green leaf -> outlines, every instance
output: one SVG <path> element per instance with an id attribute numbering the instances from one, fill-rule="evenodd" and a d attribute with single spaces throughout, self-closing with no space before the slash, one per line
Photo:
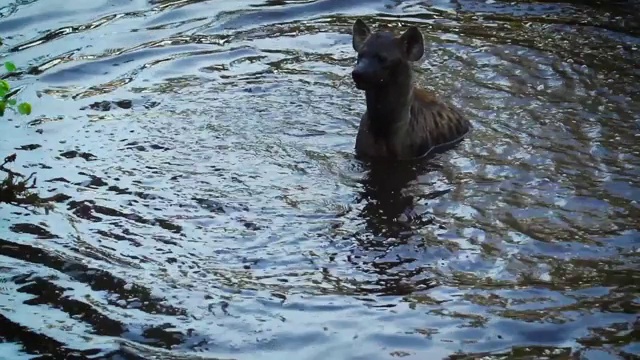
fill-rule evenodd
<path id="1" fill-rule="evenodd" d="M 25 102 L 18 105 L 18 110 L 20 114 L 25 115 L 29 115 L 31 112 L 31 105 L 28 103 Z"/>
<path id="2" fill-rule="evenodd" d="M 14 63 L 8 61 L 4 63 L 5 69 L 6 67 L 7 71 L 12 72 L 16 70 L 17 69 Z"/>
<path id="3" fill-rule="evenodd" d="M 0 103 L 0 117 L 3 116 L 4 116 L 6 105 L 7 104 L 3 101 L 1 102 Z"/>
<path id="4" fill-rule="evenodd" d="M 6 92 L 5 93 L 9 91 L 10 90 L 10 86 L 8 82 L 4 80 L 0 80 L 0 89 L 2 89 Z"/>
<path id="5" fill-rule="evenodd" d="M 9 105 L 14 106 L 16 105 L 17 101 L 16 99 L 9 99 L 8 102 Z"/>

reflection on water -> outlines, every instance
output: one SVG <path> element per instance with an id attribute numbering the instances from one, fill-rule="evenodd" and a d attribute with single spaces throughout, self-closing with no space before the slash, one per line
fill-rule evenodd
<path id="1" fill-rule="evenodd" d="M 0 347 L 11 358 L 51 358 L 166 359 L 189 358 L 262 359 L 303 358 L 376 359 L 400 357 L 413 359 L 538 358 L 629 359 L 640 356 L 639 330 L 640 147 L 639 22 L 637 2 L 558 2 L 342 0 L 240 1 L 129 1 L 67 2 L 52 0 L 9 3 L 0 7 L 0 32 L 6 44 L 1 55 L 22 67 L 9 79 L 34 106 L 32 117 L 4 120 L 0 157 L 17 152 L 16 172 L 36 173 L 42 195 L 64 194 L 49 215 L 10 205 L 0 209 Z M 353 158 L 353 144 L 364 101 L 349 79 L 354 57 L 349 29 L 357 16 L 378 27 L 419 26 L 425 35 L 427 52 L 417 69 L 419 84 L 456 104 L 474 122 L 474 134 L 452 150 L 421 163 L 363 164 Z"/>

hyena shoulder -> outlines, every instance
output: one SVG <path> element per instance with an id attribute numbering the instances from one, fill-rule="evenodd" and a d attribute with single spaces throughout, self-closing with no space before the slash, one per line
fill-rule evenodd
<path id="1" fill-rule="evenodd" d="M 413 151 L 418 153 L 423 156 L 439 148 L 456 143 L 462 139 L 471 129 L 471 124 L 468 120 L 457 108 L 450 104 L 442 102 L 435 94 L 415 87 L 410 112 L 409 123 L 407 129 L 407 135 L 414 147 Z"/>

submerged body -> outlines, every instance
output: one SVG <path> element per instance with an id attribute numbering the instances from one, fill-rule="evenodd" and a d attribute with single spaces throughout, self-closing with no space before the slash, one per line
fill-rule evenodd
<path id="1" fill-rule="evenodd" d="M 407 121 L 382 121 L 374 115 L 369 117 L 369 108 L 362 116 L 356 140 L 355 150 L 358 157 L 402 159 L 408 159 L 426 156 L 435 150 L 443 149 L 460 141 L 470 131 L 471 127 L 467 119 L 454 108 L 444 103 L 434 95 L 421 89 L 414 88 Z"/>
<path id="2" fill-rule="evenodd" d="M 352 73 L 353 78 L 357 88 L 365 91 L 367 108 L 361 119 L 355 147 L 356 156 L 362 158 L 410 159 L 424 156 L 436 150 L 443 149 L 460 141 L 471 129 L 471 124 L 458 110 L 442 101 L 435 95 L 413 85 L 413 74 L 410 62 L 419 60 L 424 52 L 422 35 L 417 28 L 412 27 L 399 37 L 394 37 L 391 33 L 385 32 L 371 33 L 368 27 L 358 18 L 353 27 L 353 47 L 358 53 L 358 62 Z"/>

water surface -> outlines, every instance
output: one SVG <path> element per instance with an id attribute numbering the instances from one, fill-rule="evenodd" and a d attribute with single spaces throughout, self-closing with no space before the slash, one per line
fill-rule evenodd
<path id="1" fill-rule="evenodd" d="M 565 2 L 318 0 L 169 1 L 111 0 L 78 2 L 33 0 L 6 3 L 0 7 L 0 33 L 5 43 L 0 56 L 16 63 L 22 71 L 7 78 L 34 107 L 33 115 L 1 120 L 0 156 L 18 153 L 13 170 L 36 174 L 41 195 L 67 194 L 50 214 L 3 204 L 0 212 L 0 349 L 6 358 L 206 359 L 474 359 L 539 358 L 629 359 L 640 356 L 640 256 L 640 16 L 635 2 Z M 418 166 L 370 167 L 353 158 L 353 144 L 364 102 L 349 76 L 356 57 L 351 47 L 350 26 L 360 16 L 376 28 L 418 25 L 426 37 L 426 56 L 418 64 L 418 83 L 461 108 L 476 130 L 457 148 Z"/>

